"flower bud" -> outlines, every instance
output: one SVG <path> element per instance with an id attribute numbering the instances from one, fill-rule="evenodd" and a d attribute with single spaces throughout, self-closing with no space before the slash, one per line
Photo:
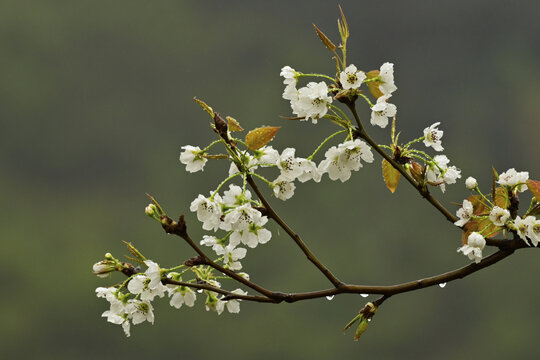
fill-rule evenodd
<path id="1" fill-rule="evenodd" d="M 93 267 L 93 273 L 99 277 L 104 278 L 108 276 L 109 276 L 112 271 L 115 271 L 115 265 L 114 261 L 108 260 L 104 260 L 102 261 L 94 264 Z M 111 254 L 107 254 L 105 255 L 109 255 Z"/>
<path id="2" fill-rule="evenodd" d="M 155 216 L 157 211 L 157 206 L 156 208 L 155 204 L 149 204 L 145 209 L 145 214 L 148 216 L 153 217 Z"/>
<path id="3" fill-rule="evenodd" d="M 476 188 L 478 184 L 476 179 L 472 177 L 468 177 L 465 182 L 466 188 L 470 190 L 472 190 Z"/>

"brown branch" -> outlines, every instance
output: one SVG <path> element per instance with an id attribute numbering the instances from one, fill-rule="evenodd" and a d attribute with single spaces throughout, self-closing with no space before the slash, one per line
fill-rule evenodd
<path id="1" fill-rule="evenodd" d="M 252 177 L 248 175 L 247 177 L 247 181 L 263 204 L 267 211 L 267 215 L 275 221 L 293 240 L 306 256 L 324 275 L 337 289 L 343 284 L 325 265 L 323 265 L 302 240 L 300 236 L 293 231 L 279 216 L 271 206 L 260 191 Z"/>
<path id="2" fill-rule="evenodd" d="M 235 272 L 220 265 L 211 260 L 195 243 L 187 233 L 185 221 L 183 215 L 181 215 L 177 223 L 167 216 L 162 216 L 162 226 L 167 233 L 177 235 L 181 237 L 198 253 L 201 258 L 201 263 L 209 266 L 223 273 L 237 281 L 256 291 L 269 298 L 274 294 L 272 292 L 248 280 Z"/>
<path id="3" fill-rule="evenodd" d="M 366 132 L 360 120 L 354 103 L 346 103 L 355 118 L 359 128 L 356 131 L 359 137 L 368 142 L 370 146 L 386 160 L 397 170 L 398 170 L 403 177 L 429 202 L 440 212 L 445 216 L 447 220 L 453 223 L 459 219 L 447 210 L 441 203 L 432 196 L 427 187 L 416 182 L 405 170 L 401 165 L 397 163 L 394 159 L 378 146 L 378 145 Z"/>
<path id="4" fill-rule="evenodd" d="M 273 299 L 266 297 L 250 295 L 235 294 L 235 293 L 207 284 L 189 283 L 187 282 L 178 281 L 171 279 L 167 278 L 162 280 L 162 283 L 166 284 L 170 284 L 188 287 L 197 289 L 201 289 L 210 291 L 218 293 L 225 295 L 223 299 L 224 301 L 233 299 L 238 299 L 257 302 L 276 302 Z"/>

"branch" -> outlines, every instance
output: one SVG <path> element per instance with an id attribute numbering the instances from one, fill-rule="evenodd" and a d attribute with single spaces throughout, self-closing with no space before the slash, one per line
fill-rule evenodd
<path id="1" fill-rule="evenodd" d="M 187 233 L 185 221 L 183 215 L 181 215 L 178 222 L 174 221 L 167 216 L 163 216 L 162 221 L 162 226 L 167 233 L 177 235 L 181 237 L 198 253 L 201 258 L 200 264 L 208 265 L 232 278 L 237 281 L 258 292 L 269 298 L 271 298 L 273 294 L 272 292 L 250 281 L 231 270 L 223 267 L 210 259 L 195 243 Z"/>
<path id="2" fill-rule="evenodd" d="M 324 265 L 323 265 L 302 240 L 300 236 L 297 234 L 281 219 L 261 193 L 252 177 L 248 175 L 247 177 L 247 181 L 263 204 L 267 211 L 268 216 L 272 218 L 293 240 L 307 257 L 324 275 L 337 289 L 344 284 Z"/>
<path id="3" fill-rule="evenodd" d="M 447 220 L 453 223 L 459 219 L 451 213 L 437 200 L 432 196 L 426 186 L 424 186 L 418 183 L 407 173 L 403 167 L 399 164 L 389 155 L 380 148 L 366 132 L 362 125 L 354 103 L 346 103 L 355 118 L 358 125 L 356 132 L 360 138 L 364 139 L 368 144 L 395 168 L 395 169 L 399 171 L 402 176 L 429 202 L 440 212 L 445 216 Z"/>

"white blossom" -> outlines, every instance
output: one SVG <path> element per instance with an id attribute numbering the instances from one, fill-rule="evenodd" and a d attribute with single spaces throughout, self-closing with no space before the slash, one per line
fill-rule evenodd
<path id="1" fill-rule="evenodd" d="M 479 263 L 482 259 L 482 251 L 486 244 L 486 242 L 483 236 L 477 232 L 472 232 L 468 237 L 467 244 L 459 248 L 457 251 L 461 252 L 471 260 L 475 260 L 475 263 Z"/>
<path id="2" fill-rule="evenodd" d="M 386 62 L 381 66 L 379 75 L 382 81 L 382 82 L 379 86 L 380 91 L 385 95 L 389 95 L 393 93 L 397 88 L 394 83 L 393 63 Z"/>
<path id="3" fill-rule="evenodd" d="M 351 64 L 345 70 L 340 73 L 339 79 L 342 86 L 344 90 L 353 89 L 358 89 L 362 83 L 366 79 L 366 75 L 363 71 L 359 71 L 356 66 Z"/>
<path id="4" fill-rule="evenodd" d="M 527 190 L 526 182 L 529 178 L 529 172 L 517 172 L 513 167 L 505 172 L 499 175 L 498 183 L 503 186 L 516 187 L 516 190 L 520 192 Z"/>
<path id="5" fill-rule="evenodd" d="M 461 227 L 467 223 L 471 218 L 473 214 L 473 206 L 471 202 L 467 200 L 464 200 L 461 208 L 457 210 L 456 215 L 458 216 L 459 220 L 454 223 L 457 226 Z"/>
<path id="6" fill-rule="evenodd" d="M 494 225 L 503 227 L 510 216 L 510 212 L 508 210 L 501 208 L 497 206 L 494 206 L 491 212 L 490 211 L 489 219 Z"/>
<path id="7" fill-rule="evenodd" d="M 300 165 L 302 172 L 297 179 L 303 183 L 309 180 L 313 180 L 318 183 L 321 179 L 322 175 L 319 171 L 316 163 L 311 160 L 303 159 L 299 158 Z"/>
<path id="8" fill-rule="evenodd" d="M 325 154 L 325 158 L 319 165 L 318 169 L 320 174 L 327 173 L 332 181 L 338 179 L 343 182 L 349 179 L 351 175 L 351 171 L 357 171 L 362 165 L 361 160 L 372 163 L 374 159 L 370 148 L 366 143 L 359 139 L 354 139 L 338 145 L 338 147 L 334 146 L 328 149 Z"/>
<path id="9" fill-rule="evenodd" d="M 203 223 L 203 229 L 208 230 L 212 230 L 216 231 L 220 227 L 222 214 L 221 205 L 222 200 L 218 193 L 212 198 L 214 199 L 207 198 L 200 194 L 191 204 L 189 209 L 193 212 L 197 212 L 197 219 Z"/>
<path id="10" fill-rule="evenodd" d="M 148 275 L 144 274 L 140 274 L 133 277 L 129 282 L 127 287 L 130 292 L 135 295 L 140 295 L 140 299 L 144 301 L 152 301 L 156 296 L 160 297 L 164 296 L 167 289 L 160 281 L 152 286 L 152 279 Z"/>
<path id="11" fill-rule="evenodd" d="M 296 187 L 294 183 L 287 178 L 280 175 L 273 183 L 273 190 L 274 194 L 278 199 L 283 200 L 287 200 L 294 195 L 294 191 Z"/>
<path id="12" fill-rule="evenodd" d="M 292 181 L 302 174 L 302 170 L 301 165 L 299 161 L 295 156 L 295 148 L 286 148 L 282 153 L 279 158 L 277 165 L 281 172 L 280 176 L 291 181 Z"/>
<path id="13" fill-rule="evenodd" d="M 193 307 L 196 300 L 196 293 L 190 288 L 185 286 L 181 286 L 169 284 L 167 286 L 170 298 L 170 305 L 178 309 L 184 304 L 189 307 Z"/>
<path id="14" fill-rule="evenodd" d="M 126 306 L 126 310 L 130 319 L 131 319 L 134 325 L 147 321 L 153 324 L 154 320 L 153 307 L 150 301 L 130 299 Z"/>
<path id="15" fill-rule="evenodd" d="M 295 85 L 296 83 L 296 72 L 292 67 L 288 66 L 284 66 L 281 70 L 280 74 L 284 79 L 283 83 L 286 85 Z"/>
<path id="16" fill-rule="evenodd" d="M 295 106 L 298 99 L 299 93 L 294 83 L 286 86 L 282 95 L 283 99 L 291 101 L 291 107 L 293 107 L 293 112 L 294 110 L 294 106 Z"/>
<path id="17" fill-rule="evenodd" d="M 382 96 L 377 99 L 377 103 L 371 108 L 372 112 L 370 121 L 372 125 L 376 125 L 382 127 L 380 128 L 385 128 L 388 124 L 388 118 L 396 115 L 397 111 L 397 107 L 393 104 L 386 102 L 392 96 L 388 94 Z"/>
<path id="18" fill-rule="evenodd" d="M 251 248 L 255 248 L 259 244 L 265 244 L 270 240 L 272 235 L 270 231 L 262 227 L 266 221 L 258 225 L 250 224 L 249 228 L 241 231 L 236 231 L 231 234 L 230 239 L 230 245 L 236 246 L 241 243 L 245 244 Z M 265 216 L 264 219 L 268 219 Z"/>
<path id="19" fill-rule="evenodd" d="M 478 184 L 476 179 L 473 177 L 468 177 L 465 182 L 466 188 L 470 190 L 472 190 L 476 188 Z"/>
<path id="20" fill-rule="evenodd" d="M 266 223 L 267 219 L 266 217 L 261 215 L 259 211 L 255 209 L 249 203 L 241 206 L 236 207 L 228 211 L 225 215 L 223 220 L 221 224 L 221 229 L 228 231 L 232 230 L 237 231 L 241 231 L 249 228 L 250 224 L 253 224 L 257 226 Z"/>
<path id="21" fill-rule="evenodd" d="M 241 263 L 237 261 L 242 259 L 246 256 L 247 250 L 244 248 L 235 248 L 236 245 L 229 244 L 228 246 L 224 247 L 223 255 L 224 257 L 224 262 L 228 268 L 235 271 L 241 269 L 242 267 Z"/>
<path id="22" fill-rule="evenodd" d="M 248 189 L 244 193 L 241 187 L 233 184 L 229 184 L 229 190 L 224 191 L 223 195 L 222 200 L 225 205 L 230 207 L 242 205 L 250 200 L 251 200 L 251 193 Z"/>
<path id="23" fill-rule="evenodd" d="M 291 99 L 291 105 L 293 112 L 298 116 L 307 119 L 311 118 L 313 123 L 317 123 L 317 119 L 322 117 L 328 112 L 328 106 L 332 101 L 332 97 L 328 95 L 328 88 L 325 82 L 315 83 L 317 82 L 310 82 L 306 86 L 299 89 L 298 92 L 297 97 Z"/>
<path id="24" fill-rule="evenodd" d="M 256 164 L 257 164 L 263 167 L 268 166 L 277 165 L 279 161 L 280 157 L 279 152 L 271 146 L 265 146 L 259 149 L 254 150 L 254 156 Z"/>
<path id="25" fill-rule="evenodd" d="M 444 150 L 444 149 L 441 144 L 441 139 L 443 135 L 443 131 L 436 128 L 439 124 L 440 126 L 440 122 L 436 122 L 438 123 L 435 123 L 429 127 L 424 129 L 424 139 L 423 141 L 426 147 L 430 147 L 431 146 L 436 151 L 440 151 Z"/>
<path id="26" fill-rule="evenodd" d="M 180 162 L 186 165 L 186 170 L 189 172 L 195 172 L 199 171 L 203 169 L 207 161 L 207 159 L 202 156 L 205 153 L 198 147 L 187 145 L 181 148 L 185 150 L 180 154 Z"/>
<path id="27" fill-rule="evenodd" d="M 461 171 L 454 166 L 447 166 L 450 160 L 444 155 L 438 155 L 433 158 L 433 162 L 428 163 L 426 174 L 427 180 L 433 185 L 440 186 L 442 192 L 446 191 L 445 190 L 445 184 L 454 184 L 457 179 L 461 177 Z"/>
<path id="28" fill-rule="evenodd" d="M 540 221 L 536 220 L 535 216 L 528 216 L 523 219 L 520 217 L 518 215 L 514 221 L 514 224 L 518 234 L 523 241 L 529 245 L 532 245 L 527 241 L 527 237 L 529 238 L 534 246 L 537 246 L 540 239 Z"/>
<path id="29" fill-rule="evenodd" d="M 239 313 L 240 311 L 240 303 L 241 299 L 231 299 L 226 302 L 226 307 L 230 314 L 231 313 Z M 243 295 L 247 295 L 247 292 L 244 291 L 240 289 L 237 289 L 231 292 L 234 294 Z"/>

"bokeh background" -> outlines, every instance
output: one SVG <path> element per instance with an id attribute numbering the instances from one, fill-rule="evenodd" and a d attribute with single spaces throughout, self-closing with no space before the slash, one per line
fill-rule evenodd
<path id="1" fill-rule="evenodd" d="M 95 297 L 93 289 L 122 279 L 99 279 L 91 274 L 91 267 L 107 250 L 118 256 L 128 253 L 120 240 L 131 241 L 148 256 L 164 266 L 176 265 L 194 254 L 179 239 L 165 236 L 159 225 L 144 216 L 148 191 L 172 214 L 186 213 L 191 234 L 198 239 L 204 234 L 188 207 L 193 198 L 216 187 L 226 169 L 226 164 L 208 164 L 204 172 L 188 175 L 177 159 L 182 145 L 205 145 L 214 139 L 206 114 L 191 100 L 194 95 L 204 99 L 220 112 L 237 118 L 246 129 L 268 124 L 282 127 L 272 145 L 279 149 L 294 145 L 304 157 L 333 129 L 323 121 L 316 126 L 282 120 L 278 115 L 290 115 L 289 103 L 281 99 L 280 68 L 287 64 L 301 71 L 332 74 L 334 64 L 312 29 L 312 22 L 337 41 L 337 1 L 132 1 L 3 1 L 0 5 L 0 180 L 3 208 L 0 224 L 3 278 L 0 293 L 0 356 L 7 359 L 166 358 L 204 359 L 373 358 L 381 359 L 536 358 L 540 303 L 538 252 L 525 250 L 489 269 L 450 284 L 397 296 L 384 304 L 359 343 L 340 331 L 367 300 L 355 295 L 278 305 L 243 303 L 240 315 L 206 313 L 201 297 L 194 308 L 172 309 L 164 298 L 156 302 L 156 323 L 132 327 L 132 337 L 125 338 L 121 329 L 100 317 L 108 303 Z M 446 153 L 462 171 L 463 179 L 443 196 L 436 188 L 433 193 L 453 210 L 467 194 L 462 180 L 474 175 L 487 190 L 492 165 L 502 172 L 513 166 L 539 180 L 540 36 L 540 4 L 536 1 L 380 1 L 365 2 L 341 0 L 351 28 L 349 60 L 364 70 L 377 69 L 385 61 L 395 62 L 397 90 L 394 96 L 403 141 L 420 136 L 423 128 L 440 121 Z M 382 184 L 378 159 L 344 184 L 329 181 L 299 186 L 294 198 L 286 203 L 274 199 L 275 206 L 328 266 L 346 282 L 365 284 L 392 284 L 437 274 L 467 264 L 467 260 L 456 252 L 461 235 L 403 182 L 393 196 Z M 252 250 L 243 264 L 254 280 L 273 290 L 302 292 L 329 286 L 288 238 L 275 232 L 271 243 Z M 369 128 L 380 143 L 388 141 L 388 129 Z"/>

